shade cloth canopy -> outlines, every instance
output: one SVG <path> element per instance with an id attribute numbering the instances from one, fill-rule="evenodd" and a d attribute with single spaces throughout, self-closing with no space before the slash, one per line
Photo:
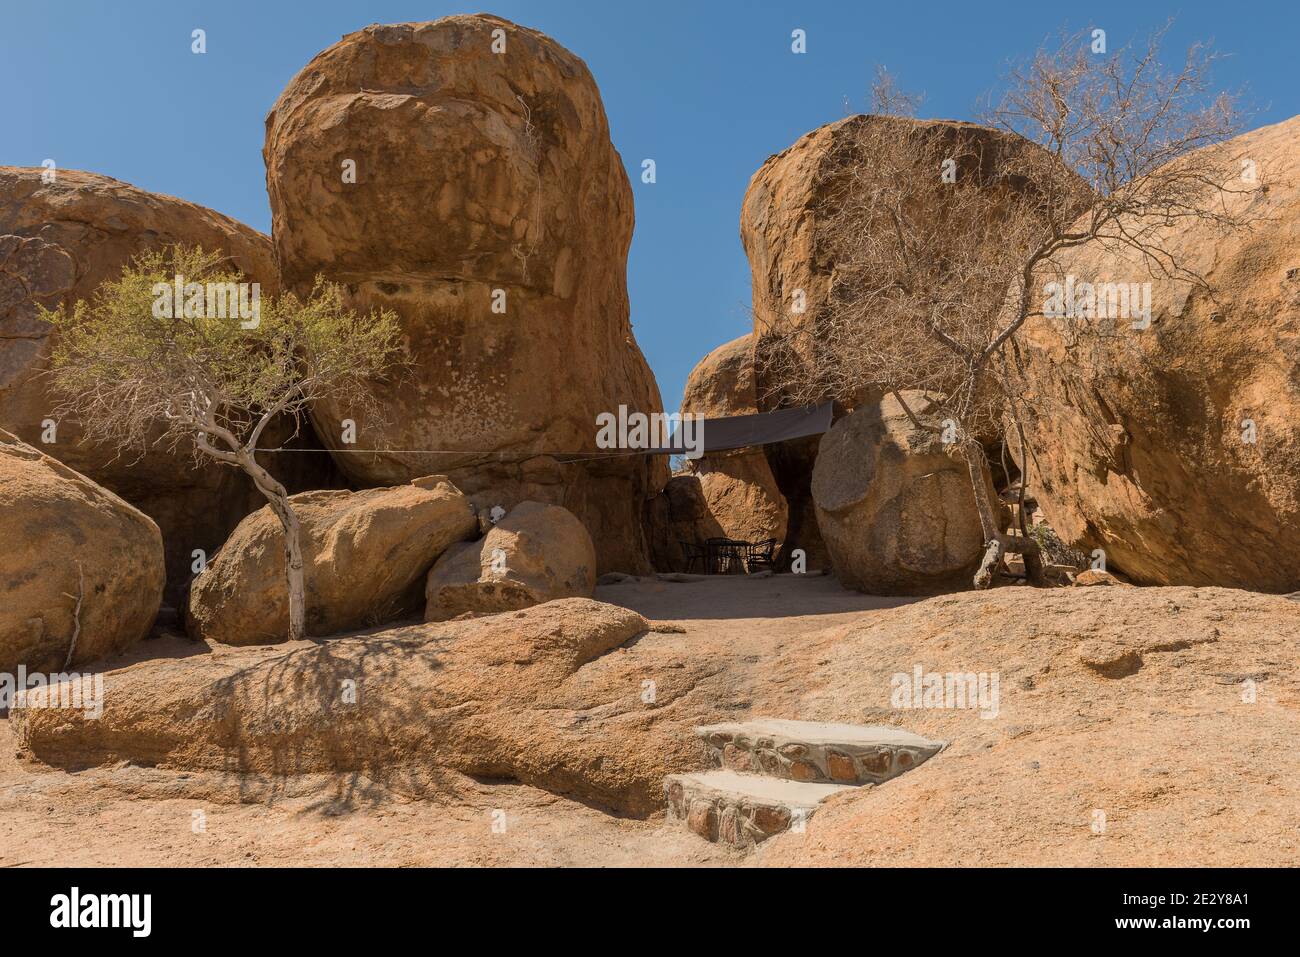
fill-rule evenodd
<path id="1" fill-rule="evenodd" d="M 702 426 L 703 454 L 776 443 L 821 434 L 829 430 L 832 423 L 833 402 L 745 415 L 705 419 Z M 681 454 L 694 450 L 684 446 L 683 428 L 680 424 L 669 439 L 668 445 L 647 449 L 648 454 Z"/>

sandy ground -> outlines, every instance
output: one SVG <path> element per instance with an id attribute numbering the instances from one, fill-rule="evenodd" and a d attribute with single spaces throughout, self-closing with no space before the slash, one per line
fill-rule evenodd
<path id="1" fill-rule="evenodd" d="M 462 781 L 448 801 L 410 800 L 364 780 L 305 778 L 260 789 L 218 776 L 133 767 L 101 768 L 70 773 L 17 759 L 8 719 L 0 719 L 0 866 L 188 866 L 297 865 L 320 866 L 542 865 L 681 866 L 737 864 L 741 856 L 658 820 L 625 820 L 529 786 Z M 811 632 L 852 624 L 876 610 L 901 605 L 907 600 L 874 598 L 842 590 L 831 577 L 778 576 L 752 579 L 736 577 L 684 583 L 635 580 L 599 588 L 595 598 L 634 609 L 651 619 L 681 625 L 686 632 L 654 635 L 656 642 L 689 656 L 692 641 L 730 648 L 738 667 L 756 667 Z M 117 667 L 144 659 L 209 653 L 207 647 L 171 635 L 152 639 L 106 666 Z M 251 790 L 272 794 L 267 800 L 249 801 Z"/>
<path id="2" fill-rule="evenodd" d="M 297 790 L 268 804 L 237 802 L 234 784 L 208 778 L 139 768 L 99 769 L 72 774 L 19 767 L 14 763 L 8 726 L 0 728 L 0 744 L 7 753 L 0 765 L 0 866 L 473 866 L 639 866 L 725 863 L 732 855 L 661 822 L 625 821 L 533 788 L 514 785 L 480 785 L 467 779 L 456 805 L 406 800 L 363 782 L 297 781 Z"/>

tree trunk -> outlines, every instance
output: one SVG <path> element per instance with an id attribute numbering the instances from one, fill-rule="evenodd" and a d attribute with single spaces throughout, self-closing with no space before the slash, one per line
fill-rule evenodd
<path id="1" fill-rule="evenodd" d="M 1026 491 L 1029 474 L 1029 450 L 1022 423 L 1017 416 L 1016 421 L 1017 434 L 1021 453 L 1019 466 L 1020 474 L 1017 513 L 1020 540 L 1027 580 L 1032 585 L 1039 587 L 1047 585 L 1039 544 L 1029 535 L 1025 512 Z"/>
<path id="2" fill-rule="evenodd" d="M 992 587 L 997 570 L 1005 553 L 1005 545 L 1002 539 L 994 538 L 987 543 L 986 549 L 973 579 L 974 587 L 979 590 L 986 590 Z"/>
<path id="3" fill-rule="evenodd" d="M 286 575 L 289 607 L 289 628 L 287 636 L 289 640 L 298 640 L 306 637 L 305 622 L 305 586 L 304 563 L 301 546 L 301 529 L 297 518 L 287 500 L 287 495 L 281 485 L 278 496 L 268 496 L 272 510 L 280 520 L 285 536 Z"/>
<path id="4" fill-rule="evenodd" d="M 996 572 L 1006 554 L 1014 553 L 1023 555 L 1027 580 L 1033 585 L 1041 586 L 1046 584 L 1040 549 L 1036 541 L 1026 534 L 1016 537 L 1009 536 L 997 524 L 997 511 L 990 492 L 991 482 L 986 455 L 977 441 L 968 440 L 963 443 L 963 453 L 967 462 L 974 496 L 986 545 L 985 551 L 973 580 L 975 588 L 982 590 L 992 587 Z M 1024 480 L 1022 471 L 1022 490 Z M 1023 496 L 1021 507 L 1023 513 Z"/>
<path id="5" fill-rule="evenodd" d="M 1024 562 L 1027 580 L 1032 585 L 1041 587 L 1047 584 L 1041 552 L 1037 542 L 1026 536 L 1022 541 L 1022 548 L 1021 552 Z"/>
<path id="6" fill-rule="evenodd" d="M 1006 535 L 997 526 L 996 512 L 989 492 L 990 486 L 988 463 L 982 446 L 972 438 L 966 437 L 963 441 L 963 454 L 967 463 L 974 497 L 986 546 L 985 551 L 973 580 L 974 587 L 983 590 L 992 587 L 995 574 L 1007 549 Z"/>
<path id="7" fill-rule="evenodd" d="M 238 456 L 241 467 L 248 473 L 280 522 L 284 533 L 289 616 L 288 640 L 297 640 L 306 637 L 305 616 L 305 585 L 304 564 L 301 545 L 301 526 L 289 502 L 287 490 L 268 472 L 257 464 L 251 451 L 241 450 Z"/>

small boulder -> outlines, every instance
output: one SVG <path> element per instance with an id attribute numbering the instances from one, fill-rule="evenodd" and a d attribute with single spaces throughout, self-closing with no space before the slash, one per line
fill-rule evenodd
<path id="1" fill-rule="evenodd" d="M 583 525 L 568 509 L 529 501 L 518 504 L 479 541 L 459 543 L 448 550 L 429 573 L 426 588 L 426 621 L 447 621 L 467 612 L 492 613 L 515 610 L 562 598 L 592 596 L 595 585 L 596 558 L 592 541 Z"/>
<path id="2" fill-rule="evenodd" d="M 1124 584 L 1117 577 L 1106 571 L 1098 569 L 1087 569 L 1073 576 L 1072 585 L 1076 587 L 1110 586 Z"/>
<path id="3" fill-rule="evenodd" d="M 116 653 L 146 636 L 159 609 L 165 577 L 162 539 L 157 524 L 118 496 L 10 434 L 0 430 L 0 612 L 0 673 L 13 673 L 20 664 L 37 673 L 63 669 L 75 631 L 77 639 L 71 667 Z"/>
<path id="4" fill-rule="evenodd" d="M 302 527 L 308 635 L 325 635 L 368 627 L 419 613 L 421 584 L 431 565 L 452 545 L 474 534 L 478 525 L 468 499 L 448 481 L 435 477 L 402 486 L 357 491 L 318 491 L 289 497 Z M 191 589 L 186 628 L 193 637 L 233 645 L 283 642 L 289 628 L 283 530 L 268 505 L 243 520 Z"/>
<path id="5" fill-rule="evenodd" d="M 968 584 L 982 552 L 983 535 L 964 460 L 948 454 L 938 434 L 916 427 L 898 400 L 890 395 L 878 403 L 868 404 L 838 421 L 821 441 L 812 478 L 812 489 L 819 528 L 828 548 L 836 575 L 845 586 L 874 594 L 926 594 Z M 933 412 L 924 393 L 909 391 L 902 393 L 910 408 L 923 420 Z"/>
<path id="6" fill-rule="evenodd" d="M 1139 671 L 1143 664 L 1141 653 L 1139 649 L 1118 641 L 1098 639 L 1084 641 L 1078 648 L 1078 660 L 1089 669 L 1097 674 L 1107 678 L 1119 678 L 1126 677 Z"/>

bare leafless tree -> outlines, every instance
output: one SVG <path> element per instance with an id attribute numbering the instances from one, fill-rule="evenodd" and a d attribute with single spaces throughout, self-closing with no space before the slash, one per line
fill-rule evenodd
<path id="1" fill-rule="evenodd" d="M 1207 149 L 1240 133 L 1241 118 L 1234 98 L 1211 90 L 1208 73 L 1214 58 L 1204 46 L 1192 46 L 1178 69 L 1168 70 L 1159 61 L 1160 30 L 1143 46 L 1096 53 L 1092 33 L 1067 34 L 1010 71 L 1001 94 L 983 114 L 985 125 L 921 122 L 897 113 L 911 104 L 884 72 L 876 80 L 874 116 L 860 118 L 839 141 L 820 210 L 834 259 L 830 296 L 814 315 L 783 318 L 760 332 L 759 355 L 765 378 L 783 397 L 812 402 L 832 397 L 850 404 L 891 392 L 919 427 L 942 433 L 966 462 L 986 544 L 974 585 L 989 588 L 1006 552 L 1022 552 L 1031 579 L 1039 580 L 1038 550 L 1021 525 L 1019 536 L 1006 535 L 991 495 L 985 443 L 1010 428 L 1019 442 L 1022 507 L 1030 451 L 1020 424 L 1024 399 L 1015 372 L 1015 336 L 1029 318 L 1044 315 L 1044 278 L 1061 274 L 1063 253 L 1088 243 L 1118 244 L 1138 251 L 1150 269 L 1204 286 L 1206 282 L 1163 247 L 1170 223 L 1207 220 L 1229 230 L 1251 225 L 1223 204 L 1224 193 L 1260 188 L 1261 182 L 1242 182 L 1240 161 L 1228 151 Z M 940 412 L 921 421 L 901 392 L 924 390 Z"/>

